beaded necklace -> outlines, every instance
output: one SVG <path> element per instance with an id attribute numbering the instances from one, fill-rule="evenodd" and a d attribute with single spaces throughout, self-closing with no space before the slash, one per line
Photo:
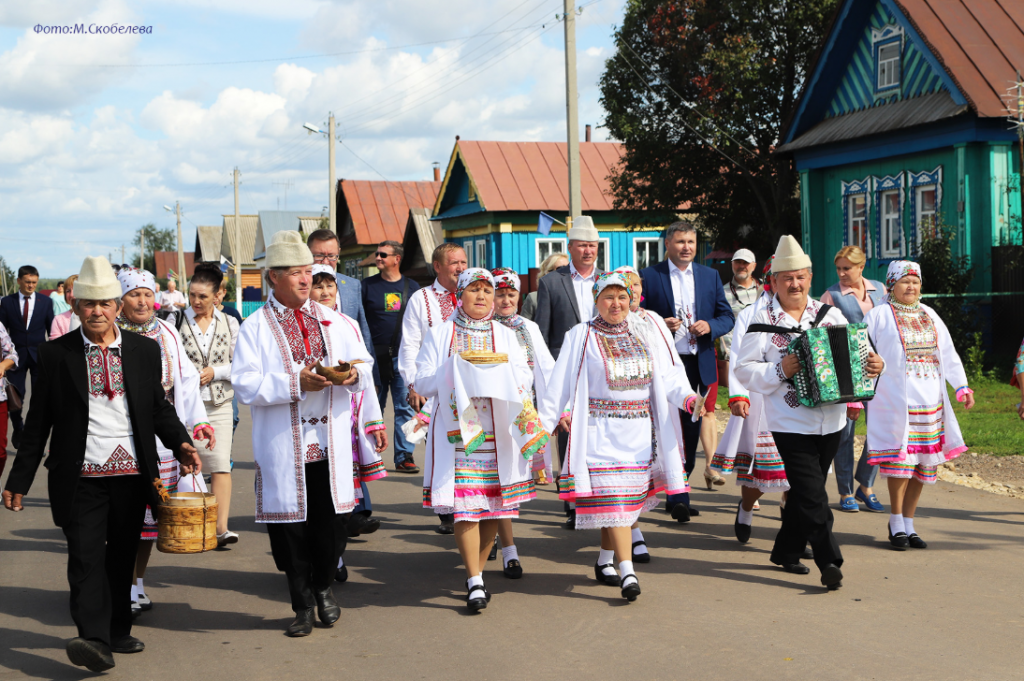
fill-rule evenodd
<path id="1" fill-rule="evenodd" d="M 907 376 L 914 375 L 919 378 L 937 378 L 941 375 L 936 331 L 932 319 L 919 303 L 904 305 L 894 300 L 889 303 L 893 309 L 898 331 L 905 352 Z"/>
<path id="2" fill-rule="evenodd" d="M 628 321 L 624 320 L 617 324 L 610 324 L 599 316 L 590 322 L 603 360 L 607 383 L 610 390 L 622 391 L 641 388 L 650 384 L 653 370 L 652 363 L 647 347 L 640 339 L 629 331 Z"/>
<path id="3" fill-rule="evenodd" d="M 123 310 L 114 321 L 119 328 L 143 335 L 150 338 L 155 338 L 160 335 L 160 326 L 156 316 L 152 316 L 146 322 L 138 323 L 133 321 L 126 317 Z"/>
<path id="4" fill-rule="evenodd" d="M 164 335 L 155 313 L 147 322 L 138 323 L 127 318 L 122 311 L 114 321 L 119 328 L 156 340 L 160 348 L 161 364 L 161 384 L 164 389 L 165 395 L 173 404 L 173 387 L 174 377 L 171 367 L 171 358 L 167 350 Z"/>
<path id="5" fill-rule="evenodd" d="M 454 351 L 459 353 L 470 350 L 485 351 L 494 351 L 493 327 L 492 322 L 493 312 L 482 319 L 473 319 L 464 312 L 463 308 L 459 307 L 453 316 L 454 330 L 452 342 L 452 347 Z"/>

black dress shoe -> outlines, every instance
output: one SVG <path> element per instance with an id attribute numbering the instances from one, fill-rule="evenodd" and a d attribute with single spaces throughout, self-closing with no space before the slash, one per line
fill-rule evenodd
<path id="1" fill-rule="evenodd" d="M 113 653 L 124 654 L 138 653 L 144 651 L 146 645 L 140 640 L 130 635 L 125 635 L 116 640 L 112 641 L 110 648 Z"/>
<path id="2" fill-rule="evenodd" d="M 443 522 L 435 528 L 435 532 L 439 534 L 446 535 L 450 535 L 454 534 L 454 522 Z"/>
<path id="3" fill-rule="evenodd" d="M 898 532 L 894 535 L 889 527 L 888 536 L 891 547 L 895 550 L 902 551 L 906 550 L 910 545 L 906 533 L 902 531 Z"/>
<path id="4" fill-rule="evenodd" d="M 647 546 L 645 541 L 641 540 L 642 541 L 633 542 L 631 553 L 633 563 L 649 563 L 651 560 L 651 555 L 649 550 L 639 553 L 636 550 L 638 546 L 643 546 L 646 550 Z"/>
<path id="5" fill-rule="evenodd" d="M 739 513 L 742 507 L 740 502 L 737 508 L 736 517 L 734 521 L 734 530 L 736 537 L 740 543 L 748 543 L 752 530 L 752 526 L 748 524 L 743 524 L 739 522 Z"/>
<path id="6" fill-rule="evenodd" d="M 786 572 L 799 575 L 807 575 L 811 570 L 805 565 L 798 561 L 794 563 L 784 564 L 780 565 Z"/>
<path id="7" fill-rule="evenodd" d="M 97 673 L 106 671 L 115 667 L 115 662 L 109 646 L 100 641 L 75 637 L 66 644 L 66 652 L 70 661 L 77 666 L 83 666 L 93 672 Z"/>
<path id="8" fill-rule="evenodd" d="M 811 546 L 806 546 L 802 554 L 802 558 L 808 560 L 813 560 L 814 556 L 813 550 Z"/>
<path id="9" fill-rule="evenodd" d="M 355 537 L 361 535 L 370 534 L 376 532 L 380 527 L 380 520 L 375 518 L 369 517 L 360 513 L 352 515 L 347 525 L 348 537 Z"/>
<path id="10" fill-rule="evenodd" d="M 296 618 L 288 627 L 285 634 L 290 637 L 303 637 L 311 634 L 314 627 L 314 608 L 310 607 L 296 612 Z"/>
<path id="11" fill-rule="evenodd" d="M 843 576 L 839 567 L 833 564 L 829 563 L 822 570 L 820 580 L 821 584 L 829 588 L 829 590 L 835 590 L 841 587 Z"/>
<path id="12" fill-rule="evenodd" d="M 472 612 L 478 612 L 486 608 L 491 596 L 482 585 L 476 585 L 469 589 L 467 596 L 467 608 Z"/>
<path id="13" fill-rule="evenodd" d="M 519 559 L 510 559 L 503 569 L 503 573 L 506 578 L 513 579 L 521 579 L 523 572 Z"/>
<path id="14" fill-rule="evenodd" d="M 343 565 L 337 569 L 335 576 L 335 581 L 342 583 L 347 582 L 349 575 L 347 566 Z"/>
<path id="15" fill-rule="evenodd" d="M 621 581 L 625 582 L 627 577 L 633 577 L 632 581 L 621 589 L 621 596 L 631 603 L 641 594 L 640 585 L 634 573 L 629 575 L 624 575 Z"/>
<path id="16" fill-rule="evenodd" d="M 908 535 L 908 543 L 911 548 L 920 549 L 926 549 L 928 545 L 916 532 Z"/>
<path id="17" fill-rule="evenodd" d="M 619 576 L 615 573 L 613 564 L 610 563 L 602 565 L 595 565 L 595 576 L 598 582 L 610 586 L 618 587 L 621 583 Z M 612 574 L 607 574 L 602 571 L 606 568 L 612 568 Z"/>
<path id="18" fill-rule="evenodd" d="M 317 605 L 317 613 L 320 620 L 324 625 L 330 627 L 340 618 L 341 610 L 334 596 L 332 589 L 329 585 L 325 590 L 318 590 L 314 592 Z"/>
<path id="19" fill-rule="evenodd" d="M 692 506 L 687 506 L 687 508 L 691 517 L 696 517 L 700 516 L 700 513 L 698 509 Z"/>
<path id="20" fill-rule="evenodd" d="M 681 523 L 685 523 L 689 522 L 692 514 L 690 509 L 685 504 L 679 503 L 674 505 L 671 511 L 671 517 Z"/>

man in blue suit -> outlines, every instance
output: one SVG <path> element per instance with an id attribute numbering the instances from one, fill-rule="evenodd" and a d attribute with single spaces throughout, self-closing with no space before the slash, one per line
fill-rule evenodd
<path id="1" fill-rule="evenodd" d="M 377 376 L 376 358 L 367 321 L 362 303 L 361 284 L 360 280 L 340 274 L 335 274 L 337 283 L 337 304 L 340 312 L 357 321 L 367 350 L 375 358 L 374 375 L 375 383 L 379 383 Z M 336 234 L 327 228 L 313 231 L 307 238 L 307 245 L 312 253 L 316 264 L 325 264 L 336 269 L 340 253 L 340 243 Z M 365 483 L 361 483 L 363 497 L 353 511 L 348 524 L 349 537 L 372 533 L 380 527 L 380 520 L 370 518 L 372 507 L 368 489 Z M 347 580 L 347 568 L 339 568 L 339 581 L 344 581 L 342 574 Z"/>
<path id="2" fill-rule="evenodd" d="M 639 272 L 643 282 L 644 300 L 642 305 L 663 317 L 670 331 L 674 333 L 676 347 L 693 389 L 706 396 L 709 387 L 718 381 L 714 340 L 730 331 L 735 323 L 734 315 L 724 295 L 722 281 L 716 270 L 693 262 L 697 251 L 696 231 L 693 225 L 683 220 L 668 225 L 665 232 L 666 260 Z M 686 473 L 689 477 L 695 467 L 695 456 L 701 428 L 701 421 L 693 422 L 689 415 L 681 414 L 684 443 Z M 689 493 L 668 496 L 666 507 L 674 519 L 684 523 L 699 513 L 689 504 Z"/>
<path id="3" fill-rule="evenodd" d="M 54 318 L 52 300 L 35 292 L 39 278 L 37 269 L 29 264 L 19 268 L 17 281 L 20 291 L 0 299 L 0 321 L 8 331 L 19 357 L 18 368 L 8 373 L 7 378 L 21 396 L 25 397 L 27 373 L 32 370 L 31 380 L 34 389 L 37 380 L 36 364 L 38 360 L 38 347 L 46 341 Z M 13 427 L 11 442 L 15 450 L 19 448 L 24 425 L 21 412 L 11 410 L 9 414 Z"/>

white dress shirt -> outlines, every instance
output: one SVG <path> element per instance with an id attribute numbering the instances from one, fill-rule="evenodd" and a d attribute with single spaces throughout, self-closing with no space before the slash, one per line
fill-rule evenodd
<path id="1" fill-rule="evenodd" d="M 28 317 L 25 321 L 25 326 L 27 331 L 28 326 L 31 321 L 34 311 L 36 295 L 34 293 L 27 296 L 19 291 L 18 315 L 22 318 L 25 302 L 28 299 Z"/>
<path id="2" fill-rule="evenodd" d="M 590 321 L 594 316 L 594 309 L 595 305 L 593 293 L 593 287 L 600 273 L 596 267 L 593 268 L 590 275 L 585 278 L 575 267 L 571 260 L 569 265 L 571 278 L 575 292 L 580 316 L 580 321 L 585 322 Z"/>
<path id="3" fill-rule="evenodd" d="M 670 280 L 672 287 L 675 308 L 674 315 L 683 322 L 675 334 L 675 343 L 677 351 L 681 354 L 697 354 L 697 337 L 690 333 L 689 328 L 696 322 L 695 289 L 693 267 L 688 265 L 685 270 L 679 268 L 669 259 Z"/>
<path id="4" fill-rule="evenodd" d="M 204 333 L 195 321 L 195 310 L 190 307 L 185 310 L 186 319 L 205 356 L 209 356 L 215 333 L 217 324 L 220 319 L 226 317 L 230 335 L 230 344 L 233 349 L 236 345 L 239 331 L 239 324 L 234 318 L 225 315 L 214 307 L 214 317 Z M 231 382 L 231 363 L 218 366 L 212 366 L 214 373 L 211 383 L 200 386 L 201 399 L 205 402 L 213 401 L 211 386 L 212 381 L 225 380 Z"/>
<path id="5" fill-rule="evenodd" d="M 112 476 L 138 473 L 136 454 L 120 356 L 122 336 L 120 330 L 115 327 L 117 338 L 108 345 L 105 353 L 80 330 L 87 354 L 88 414 L 89 418 L 84 459 L 83 474 L 90 476 Z M 113 398 L 104 392 L 105 382 L 103 377 L 106 370 Z"/>
<path id="6" fill-rule="evenodd" d="M 823 435 L 837 432 L 846 425 L 846 403 L 813 408 L 799 404 L 794 386 L 785 379 L 781 366 L 782 359 L 786 356 L 788 342 L 797 336 L 760 332 L 754 333 L 748 332 L 742 337 L 735 374 L 748 390 L 764 395 L 766 420 L 772 431 L 813 435 Z M 761 324 L 806 330 L 810 328 L 821 307 L 821 302 L 810 299 L 799 322 L 783 310 L 776 295 L 762 307 L 758 307 L 750 320 L 750 325 Z M 823 327 L 848 324 L 847 320 L 837 308 L 831 308 L 819 325 Z"/>
<path id="7" fill-rule="evenodd" d="M 449 318 L 456 308 L 451 304 L 450 293 L 435 279 L 431 286 L 421 288 L 410 294 L 402 324 L 401 336 L 398 359 L 399 374 L 408 387 L 413 385 L 417 373 L 416 360 L 421 346 L 430 328 L 440 326 Z"/>
<path id="8" fill-rule="evenodd" d="M 167 307 L 171 307 L 172 310 L 179 310 L 186 306 L 185 298 L 182 292 L 178 290 L 172 291 L 164 291 L 161 293 L 160 302 L 161 306 Z"/>

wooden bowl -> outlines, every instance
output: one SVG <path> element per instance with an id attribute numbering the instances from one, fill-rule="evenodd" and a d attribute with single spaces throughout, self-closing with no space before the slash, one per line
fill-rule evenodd
<path id="1" fill-rule="evenodd" d="M 362 360 L 355 360 L 348 362 L 340 362 L 337 366 L 327 367 L 318 362 L 314 368 L 315 372 L 331 381 L 332 385 L 341 385 L 348 379 L 355 364 L 363 363 Z"/>

